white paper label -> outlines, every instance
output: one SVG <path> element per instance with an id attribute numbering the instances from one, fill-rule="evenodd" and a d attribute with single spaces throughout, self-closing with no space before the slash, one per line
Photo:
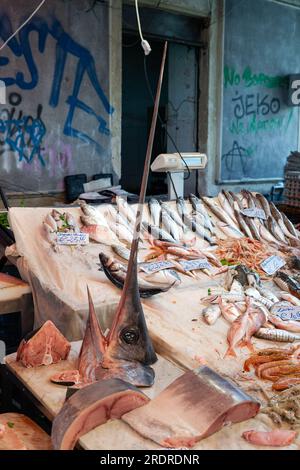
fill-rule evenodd
<path id="1" fill-rule="evenodd" d="M 189 271 L 205 269 L 211 269 L 212 267 L 210 263 L 205 258 L 201 258 L 201 259 L 185 261 L 180 261 L 181 266 L 183 267 L 185 271 Z"/>
<path id="2" fill-rule="evenodd" d="M 289 321 L 291 320 L 296 321 L 300 321 L 300 306 L 294 306 L 282 303 L 281 303 L 276 306 L 275 304 L 273 308 L 272 309 L 272 313 L 276 315 L 278 317 L 283 321 Z"/>
<path id="3" fill-rule="evenodd" d="M 89 242 L 89 235 L 86 233 L 72 233 L 68 232 L 66 233 L 62 232 L 58 232 L 57 235 L 57 243 L 60 245 L 87 245 Z"/>
<path id="4" fill-rule="evenodd" d="M 254 209 L 244 209 L 240 211 L 242 214 L 248 217 L 253 218 L 257 218 L 261 219 L 266 220 L 266 216 L 265 212 L 261 209 L 257 208 L 252 208 Z"/>
<path id="5" fill-rule="evenodd" d="M 148 274 L 154 273 L 165 269 L 174 268 L 174 264 L 172 262 L 168 261 L 157 261 L 159 262 L 146 263 L 139 265 L 141 270 Z"/>
<path id="6" fill-rule="evenodd" d="M 273 275 L 275 273 L 286 264 L 284 260 L 278 256 L 274 255 L 273 255 L 264 260 L 260 265 L 265 272 L 269 275 Z"/>

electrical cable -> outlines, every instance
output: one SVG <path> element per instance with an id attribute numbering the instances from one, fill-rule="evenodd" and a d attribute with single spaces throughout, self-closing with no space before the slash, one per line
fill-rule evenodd
<path id="1" fill-rule="evenodd" d="M 186 162 L 182 156 L 174 140 L 167 130 L 166 124 L 161 117 L 159 113 L 158 114 L 158 118 L 162 128 L 164 129 L 167 135 L 180 157 L 186 168 L 188 173 L 187 177 L 183 177 L 185 181 L 189 179 L 191 175 L 191 171 Z M 147 69 L 146 59 L 147 59 L 145 55 L 144 60 L 144 70 L 145 78 L 148 90 L 151 97 L 154 103 L 154 97 L 151 86 Z"/>
<path id="2" fill-rule="evenodd" d="M 170 172 L 168 171 L 167 170 L 167 175 L 169 178 L 171 182 L 174 192 L 176 196 L 176 199 L 178 199 L 178 193 L 177 193 L 175 185 Z"/>
<path id="3" fill-rule="evenodd" d="M 138 0 L 135 0 L 136 17 L 137 19 L 138 29 L 141 41 L 141 45 L 144 51 L 145 55 L 145 56 L 149 55 L 151 51 L 151 47 L 148 41 L 144 39 L 141 26 L 139 11 Z"/>
<path id="4" fill-rule="evenodd" d="M 7 45 L 12 38 L 16 36 L 21 29 L 27 24 L 40 9 L 46 1 L 47 0 L 42 0 L 40 4 L 38 6 L 33 12 L 19 28 L 0 46 L 0 51 Z"/>

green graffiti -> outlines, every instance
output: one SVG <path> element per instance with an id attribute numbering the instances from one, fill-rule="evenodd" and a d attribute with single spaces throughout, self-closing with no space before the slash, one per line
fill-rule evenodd
<path id="1" fill-rule="evenodd" d="M 258 119 L 256 115 L 253 115 L 252 118 L 237 119 L 233 119 L 229 127 L 229 132 L 234 135 L 245 135 L 267 133 L 278 133 L 280 130 L 283 134 L 286 133 L 292 121 L 293 114 L 294 108 L 289 111 L 288 116 L 283 116 L 273 117 L 269 119 Z"/>
<path id="2" fill-rule="evenodd" d="M 267 88 L 288 88 L 288 78 L 284 76 L 270 76 L 263 73 L 253 73 L 250 66 L 245 67 L 242 73 L 240 74 L 236 71 L 234 67 L 224 66 L 224 87 L 226 88 L 230 86 L 237 86 L 241 84 L 248 88 L 256 86 L 263 86 Z"/>

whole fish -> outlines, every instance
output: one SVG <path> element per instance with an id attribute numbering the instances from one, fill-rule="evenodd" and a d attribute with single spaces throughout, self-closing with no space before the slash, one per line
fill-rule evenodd
<path id="1" fill-rule="evenodd" d="M 158 227 L 160 226 L 161 211 L 161 207 L 160 204 L 155 198 L 151 198 L 148 203 L 149 211 L 151 215 L 152 219 L 154 225 Z"/>
<path id="2" fill-rule="evenodd" d="M 238 195 L 231 191 L 228 192 L 228 193 L 230 196 L 232 201 L 233 201 L 233 205 L 235 205 L 234 203 L 236 203 L 238 210 L 241 210 L 245 208 L 243 207 L 241 199 L 238 196 Z"/>
<path id="3" fill-rule="evenodd" d="M 222 315 L 227 322 L 229 323 L 233 323 L 240 316 L 240 312 L 238 308 L 232 303 L 227 303 L 226 305 L 223 301 L 222 296 L 219 296 L 217 301 Z"/>
<path id="4" fill-rule="evenodd" d="M 269 203 L 265 197 L 262 194 L 258 193 L 257 193 L 255 197 L 261 206 L 261 208 L 264 210 L 267 220 L 270 216 L 271 218 L 271 213 Z"/>
<path id="5" fill-rule="evenodd" d="M 277 296 L 270 290 L 264 287 L 257 286 L 257 289 L 258 291 L 261 295 L 262 296 L 266 298 L 272 302 L 275 303 L 279 302 L 279 300 Z"/>
<path id="6" fill-rule="evenodd" d="M 221 310 L 219 305 L 210 305 L 203 310 L 202 314 L 205 321 L 208 325 L 213 325 L 221 315 Z"/>
<path id="7" fill-rule="evenodd" d="M 249 227 L 239 210 L 238 206 L 236 202 L 234 202 L 234 210 L 236 219 L 239 227 L 246 237 L 253 239 L 253 236 L 251 231 Z"/>
<path id="8" fill-rule="evenodd" d="M 53 230 L 48 224 L 44 222 L 43 225 L 46 238 L 46 239 L 51 246 L 54 252 L 59 252 L 60 250 L 58 245 L 57 244 L 57 236 L 55 232 Z"/>
<path id="9" fill-rule="evenodd" d="M 161 206 L 164 211 L 169 214 L 169 215 L 184 232 L 186 229 L 186 227 L 178 213 L 174 210 L 165 202 L 161 202 Z"/>
<path id="10" fill-rule="evenodd" d="M 176 244 L 177 242 L 171 235 L 164 230 L 157 226 L 151 225 L 146 222 L 142 222 L 142 224 L 143 228 L 151 234 L 154 239 L 161 240 L 169 242 L 174 243 Z"/>
<path id="11" fill-rule="evenodd" d="M 178 213 L 183 221 L 185 222 L 185 218 L 188 216 L 189 212 L 187 206 L 183 197 L 178 197 L 176 201 L 176 205 Z"/>
<path id="12" fill-rule="evenodd" d="M 197 218 L 192 214 L 193 215 L 189 215 L 185 216 L 185 220 L 186 224 L 191 231 L 197 234 L 201 238 L 207 241 L 212 245 L 214 244 L 214 243 L 208 232 L 205 229 L 199 222 L 199 218 Z"/>
<path id="13" fill-rule="evenodd" d="M 68 212 L 66 212 L 65 215 L 65 219 L 67 223 L 72 230 L 74 230 L 75 233 L 79 233 L 80 231 L 79 227 L 73 216 Z"/>
<path id="14" fill-rule="evenodd" d="M 116 199 L 117 208 L 118 210 L 128 222 L 128 225 L 133 226 L 134 226 L 136 218 L 134 211 L 124 198 L 117 196 Z"/>
<path id="15" fill-rule="evenodd" d="M 296 230 L 293 224 L 292 223 L 284 213 L 282 213 L 282 218 L 285 225 L 288 230 L 294 237 L 299 238 L 298 235 L 299 235 Z"/>
<path id="16" fill-rule="evenodd" d="M 270 210 L 273 217 L 277 222 L 282 221 L 283 221 L 282 215 L 281 212 L 280 212 L 272 201 L 270 201 L 269 204 Z"/>
<path id="17" fill-rule="evenodd" d="M 252 305 L 250 302 L 249 315 L 249 321 L 246 330 L 245 336 L 244 345 L 248 347 L 249 350 L 253 352 L 254 350 L 251 340 L 252 336 L 267 322 L 268 318 L 268 314 L 266 310 L 253 302 L 252 301 Z"/>
<path id="18" fill-rule="evenodd" d="M 114 243 L 118 242 L 118 238 L 116 236 L 108 227 L 99 225 L 90 225 L 86 226 L 83 226 L 81 229 L 82 232 L 88 234 L 90 239 L 98 243 L 101 243 L 109 246 L 113 243 Z"/>
<path id="19" fill-rule="evenodd" d="M 261 295 L 258 290 L 252 287 L 245 290 L 245 295 L 254 299 L 260 302 L 269 309 L 274 305 L 274 302 L 262 296 Z"/>
<path id="20" fill-rule="evenodd" d="M 269 321 L 276 326 L 276 328 L 289 331 L 290 332 L 296 333 L 300 333 L 300 322 L 298 321 L 289 320 L 285 321 L 286 320 L 281 320 L 278 316 L 274 315 L 271 314 L 269 317 Z"/>
<path id="21" fill-rule="evenodd" d="M 116 270 L 112 267 L 113 265 L 111 260 L 108 256 L 103 253 L 100 253 L 99 257 L 102 268 L 104 272 L 107 277 L 114 285 L 120 289 L 123 289 L 125 281 L 126 276 L 126 272 L 122 270 Z M 159 294 L 168 290 L 174 285 L 175 281 L 165 288 L 161 288 L 157 286 L 152 286 L 146 285 L 139 281 L 138 285 L 139 289 L 139 294 L 141 298 L 148 298 L 154 295 Z"/>
<path id="22" fill-rule="evenodd" d="M 259 232 L 261 239 L 262 239 L 267 242 L 271 243 L 276 244 L 278 245 L 279 241 L 274 237 L 264 225 L 260 225 L 259 228 Z"/>
<path id="23" fill-rule="evenodd" d="M 161 219 L 163 227 L 167 230 L 166 231 L 177 241 L 181 240 L 180 239 L 180 233 L 178 225 L 175 222 L 168 213 L 163 209 L 161 209 Z"/>
<path id="24" fill-rule="evenodd" d="M 236 227 L 236 224 L 234 224 L 230 216 L 225 212 L 223 208 L 222 208 L 218 205 L 211 199 L 203 196 L 202 199 L 207 206 L 211 211 L 220 221 L 225 223 L 229 225 L 232 225 Z"/>
<path id="25" fill-rule="evenodd" d="M 236 221 L 234 212 L 233 208 L 229 203 L 224 193 L 220 192 L 217 197 L 219 203 L 221 207 L 228 215 L 232 221 L 232 225 L 236 224 Z"/>
<path id="26" fill-rule="evenodd" d="M 300 285 L 298 281 L 291 276 L 286 273 L 282 271 L 278 271 L 274 277 L 273 278 L 274 281 L 281 289 L 291 293 L 297 297 L 299 298 L 300 296 Z"/>
<path id="27" fill-rule="evenodd" d="M 282 299 L 290 303 L 295 306 L 300 306 L 300 299 L 294 296 L 288 292 L 284 291 L 283 290 L 280 294 L 281 299 Z M 278 299 L 277 301 L 279 301 Z"/>
<path id="28" fill-rule="evenodd" d="M 285 342 L 290 342 L 299 341 L 300 339 L 300 335 L 295 334 L 289 332 L 285 330 L 274 328 L 261 328 L 253 335 L 258 338 L 272 341 Z"/>
<path id="29" fill-rule="evenodd" d="M 217 227 L 229 238 L 239 238 L 244 237 L 244 234 L 238 229 L 223 222 L 217 222 Z"/>
<path id="30" fill-rule="evenodd" d="M 249 191 L 244 189 L 240 191 L 242 195 L 243 196 L 247 203 L 247 207 L 250 209 L 255 209 L 256 207 L 255 200 L 253 194 Z"/>
<path id="31" fill-rule="evenodd" d="M 53 232 L 56 232 L 58 229 L 56 221 L 52 216 L 51 214 L 47 214 L 47 215 L 44 220 L 45 223 L 50 227 Z"/>
<path id="32" fill-rule="evenodd" d="M 255 223 L 253 218 L 243 216 L 244 219 L 250 229 L 252 235 L 254 239 L 259 240 L 261 239 L 260 236 L 259 230 L 256 224 Z"/>
<path id="33" fill-rule="evenodd" d="M 63 215 L 63 214 L 58 211 L 59 210 L 53 209 L 51 213 L 51 215 L 54 219 L 56 222 L 60 220 L 61 220 L 61 219 Z"/>
<path id="34" fill-rule="evenodd" d="M 236 357 L 235 347 L 241 342 L 245 335 L 248 327 L 249 321 L 249 301 L 247 301 L 247 308 L 246 312 L 242 314 L 232 323 L 227 335 L 227 341 L 229 346 L 227 351 L 224 357 L 231 356 Z"/>
<path id="35" fill-rule="evenodd" d="M 271 217 L 268 218 L 266 222 L 268 230 L 279 242 L 283 243 L 287 243 L 287 241 L 279 226 L 275 220 Z"/>
<path id="36" fill-rule="evenodd" d="M 124 259 L 128 261 L 129 261 L 130 253 L 130 252 L 125 246 L 113 244 L 114 245 L 111 245 L 112 250 L 119 256 Z M 138 259 L 138 264 L 140 261 L 138 257 Z"/>
<path id="37" fill-rule="evenodd" d="M 79 205 L 84 215 L 87 216 L 91 217 L 97 221 L 97 224 L 102 225 L 107 225 L 104 218 L 100 212 L 94 207 L 88 204 L 84 201 L 79 200 Z"/>
<path id="38" fill-rule="evenodd" d="M 190 193 L 189 198 L 189 199 L 192 205 L 193 210 L 197 213 L 204 217 L 205 223 L 205 227 L 212 233 L 214 233 L 214 226 L 206 210 L 202 201 L 194 195 Z"/>

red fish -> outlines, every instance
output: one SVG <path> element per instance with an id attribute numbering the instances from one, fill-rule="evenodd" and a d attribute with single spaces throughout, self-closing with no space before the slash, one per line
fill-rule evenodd
<path id="1" fill-rule="evenodd" d="M 297 435 L 297 432 L 288 430 L 283 430 L 261 431 L 250 430 L 243 433 L 242 437 L 246 440 L 252 444 L 256 445 L 278 447 L 284 447 L 290 445 L 295 439 Z"/>

